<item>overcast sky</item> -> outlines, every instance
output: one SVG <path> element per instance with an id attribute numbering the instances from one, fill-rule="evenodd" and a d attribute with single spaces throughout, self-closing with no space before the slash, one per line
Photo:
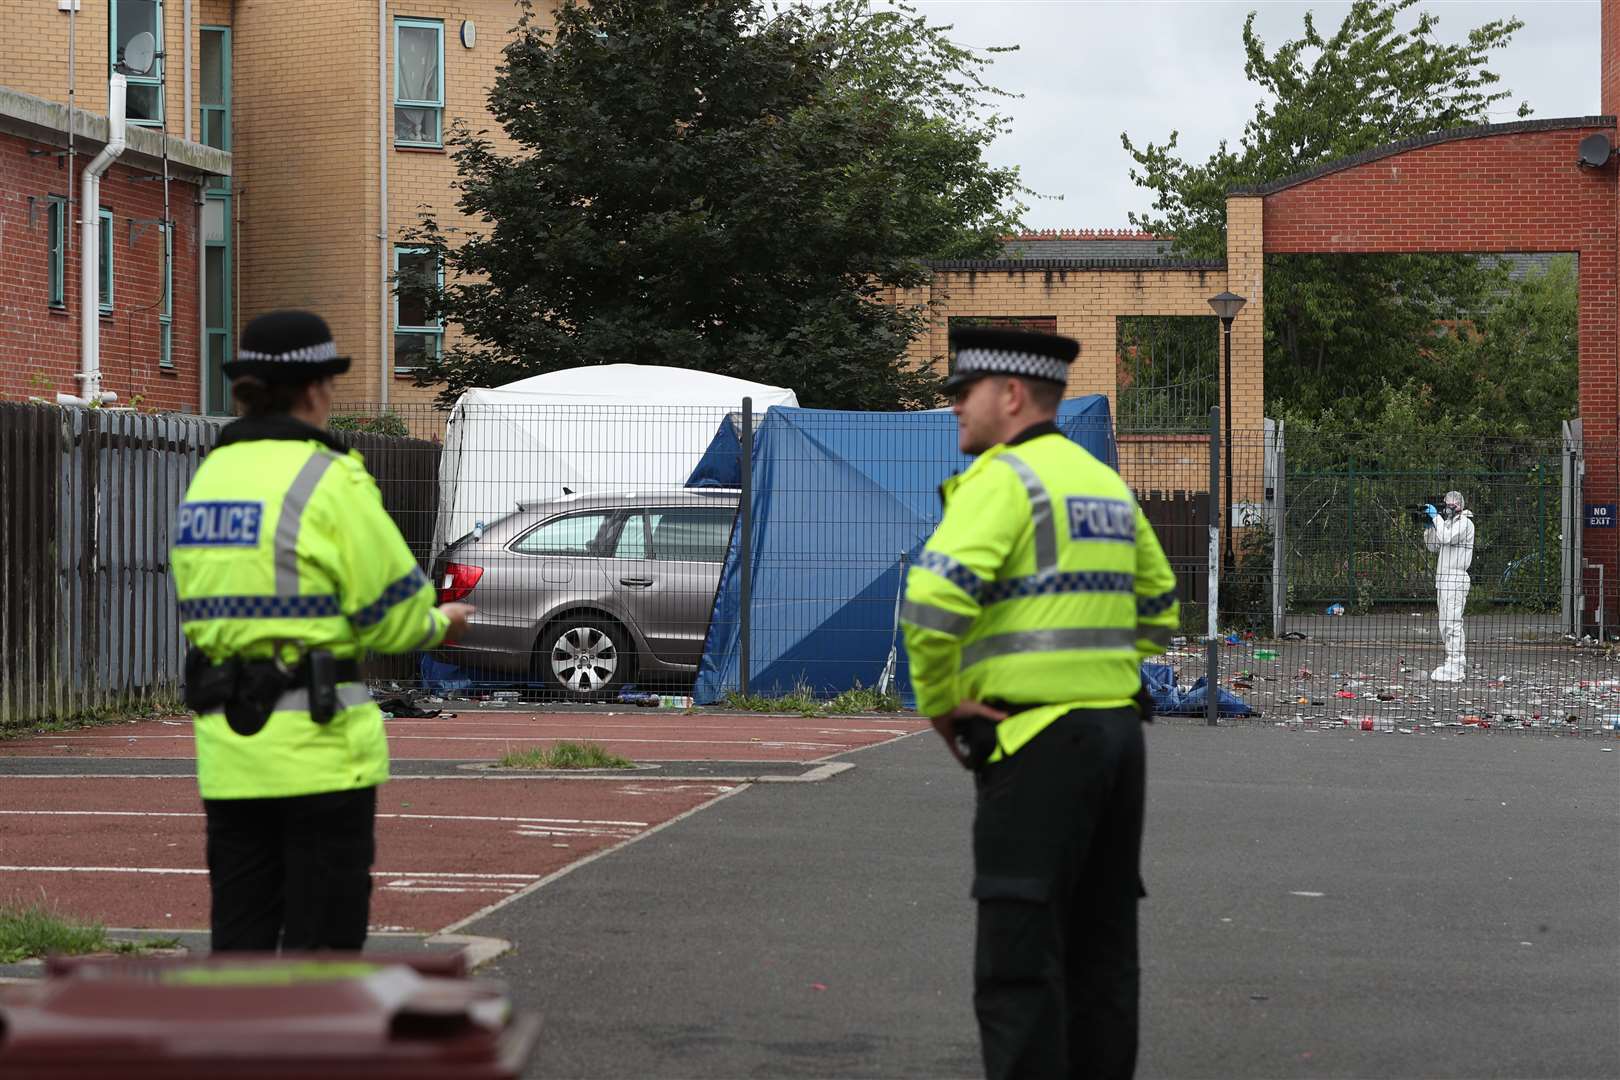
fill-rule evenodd
<path id="1" fill-rule="evenodd" d="M 1116 228 L 1128 226 L 1127 212 L 1149 210 L 1150 195 L 1129 180 L 1130 159 L 1120 144 L 1120 132 L 1128 132 L 1136 144 L 1161 143 L 1178 129 L 1183 157 L 1202 162 L 1223 137 L 1236 143 L 1259 95 L 1243 76 L 1242 25 L 1248 10 L 1258 10 L 1257 30 L 1269 49 L 1300 35 L 1304 12 L 1313 10 L 1324 37 L 1337 28 L 1350 4 L 1267 0 L 911 0 L 932 22 L 954 24 L 953 40 L 971 46 L 1018 45 L 1020 50 L 998 58 L 988 81 L 1024 97 L 1006 104 L 1014 129 L 993 146 L 992 163 L 1020 165 L 1026 185 L 1062 201 L 1032 200 L 1024 219 L 1030 228 Z M 1438 36 L 1449 42 L 1464 39 L 1469 28 L 1514 14 L 1526 22 L 1509 47 L 1492 54 L 1491 65 L 1515 97 L 1499 104 L 1493 122 L 1512 121 L 1518 100 L 1529 101 L 1536 119 L 1599 113 L 1599 0 L 1521 0 L 1517 3 L 1430 0 L 1425 6 L 1439 16 Z"/>

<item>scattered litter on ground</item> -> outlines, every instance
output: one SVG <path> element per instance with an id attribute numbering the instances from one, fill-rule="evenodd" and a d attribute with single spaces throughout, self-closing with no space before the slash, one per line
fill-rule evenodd
<path id="1" fill-rule="evenodd" d="M 1270 724 L 1292 730 L 1348 729 L 1407 734 L 1444 733 L 1453 736 L 1522 732 L 1554 737 L 1580 735 L 1620 736 L 1620 651 L 1582 646 L 1578 639 L 1532 629 L 1485 631 L 1469 627 L 1469 669 L 1462 683 L 1435 683 L 1427 675 L 1442 659 L 1439 637 L 1425 624 L 1416 643 L 1409 628 L 1395 631 L 1402 640 L 1389 640 L 1389 619 L 1355 616 L 1314 634 L 1293 631 L 1271 638 L 1226 629 L 1221 635 L 1221 691 L 1235 695 Z M 1204 671 L 1206 638 L 1183 637 L 1159 660 L 1171 667 L 1178 689 L 1198 678 Z M 1223 709 L 1222 723 L 1236 719 Z M 1431 610 L 1419 614 L 1428 621 L 1435 617 Z M 1372 728 L 1363 728 L 1362 720 L 1371 717 Z"/>

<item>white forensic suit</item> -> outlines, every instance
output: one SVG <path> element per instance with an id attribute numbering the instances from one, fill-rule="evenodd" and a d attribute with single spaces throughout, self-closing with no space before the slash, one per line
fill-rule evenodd
<path id="1" fill-rule="evenodd" d="M 1437 553 L 1436 581 L 1439 629 L 1445 652 L 1445 662 L 1431 673 L 1431 680 L 1457 682 L 1464 677 L 1466 660 L 1465 651 L 1464 610 L 1471 582 L 1468 571 L 1471 564 L 1475 535 L 1471 511 L 1464 509 L 1448 520 L 1437 514 L 1431 519 L 1432 525 L 1423 532 L 1428 551 Z"/>

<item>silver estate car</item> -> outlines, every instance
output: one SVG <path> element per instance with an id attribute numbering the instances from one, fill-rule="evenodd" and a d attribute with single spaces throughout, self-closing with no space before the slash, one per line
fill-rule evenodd
<path id="1" fill-rule="evenodd" d="M 574 495 L 531 503 L 446 547 L 434 567 L 441 600 L 462 600 L 478 607 L 460 641 L 437 654 L 482 676 L 530 682 L 567 699 L 590 700 L 614 695 L 625 682 L 691 680 L 697 669 L 740 496 L 735 489 L 680 490 L 606 495 Z"/>

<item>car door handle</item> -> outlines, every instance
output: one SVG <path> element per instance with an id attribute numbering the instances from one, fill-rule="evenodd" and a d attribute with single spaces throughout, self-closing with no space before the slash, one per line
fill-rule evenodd
<path id="1" fill-rule="evenodd" d="M 652 578 L 623 578 L 619 579 L 621 584 L 628 586 L 639 587 L 649 587 L 654 583 Z"/>

